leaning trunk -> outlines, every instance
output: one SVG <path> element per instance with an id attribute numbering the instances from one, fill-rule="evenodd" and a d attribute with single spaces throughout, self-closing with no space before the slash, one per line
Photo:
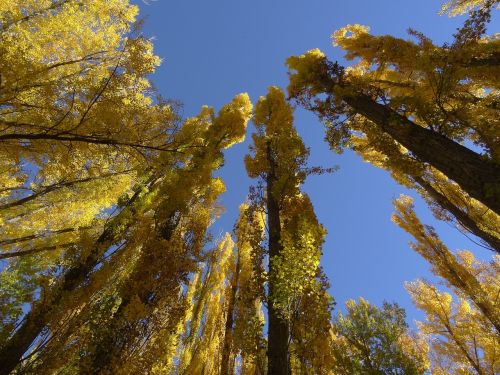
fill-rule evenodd
<path id="1" fill-rule="evenodd" d="M 459 184 L 464 191 L 500 215 L 500 165 L 486 159 L 478 154 L 440 134 L 420 126 L 394 111 L 387 106 L 378 103 L 368 96 L 363 94 L 356 94 L 343 96 L 344 101 L 355 111 L 375 123 L 379 128 L 406 148 L 418 158 L 434 167 Z"/>
<path id="2" fill-rule="evenodd" d="M 450 212 L 462 226 L 482 240 L 494 251 L 500 254 L 500 239 L 487 232 L 480 228 L 478 224 L 469 216 L 453 203 L 445 196 L 436 190 L 431 184 L 420 177 L 413 177 L 415 181 L 425 189 L 429 195 L 431 197 L 443 208 Z"/>

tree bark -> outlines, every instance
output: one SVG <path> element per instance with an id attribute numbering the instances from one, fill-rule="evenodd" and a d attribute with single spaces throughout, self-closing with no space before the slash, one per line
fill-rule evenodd
<path id="1" fill-rule="evenodd" d="M 288 344 L 290 333 L 289 325 L 287 321 L 280 316 L 279 312 L 274 306 L 273 300 L 275 292 L 275 280 L 274 276 L 276 272 L 273 265 L 272 259 L 281 255 L 282 251 L 281 238 L 281 227 L 279 202 L 273 192 L 276 179 L 275 171 L 276 167 L 275 162 L 271 154 L 270 146 L 268 145 L 267 155 L 270 171 L 267 176 L 267 211 L 268 215 L 269 245 L 269 280 L 268 285 L 269 289 L 268 308 L 268 315 L 269 319 L 268 328 L 268 375 L 290 375 L 290 368 L 288 352 Z"/>
<path id="2" fill-rule="evenodd" d="M 442 172 L 461 186 L 463 190 L 496 213 L 500 215 L 500 165 L 494 162 L 485 159 L 478 154 L 442 135 L 431 130 L 421 127 L 393 110 L 387 106 L 378 103 L 365 94 L 358 93 L 353 95 L 347 95 L 342 98 L 353 110 L 375 123 L 378 127 L 406 148 L 420 160 L 429 164 Z"/>

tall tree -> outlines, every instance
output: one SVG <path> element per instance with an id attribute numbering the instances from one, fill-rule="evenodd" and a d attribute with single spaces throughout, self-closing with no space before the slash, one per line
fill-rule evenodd
<path id="1" fill-rule="evenodd" d="M 265 348 L 265 344 L 262 332 L 263 324 L 262 302 L 264 297 L 263 272 L 263 253 L 261 244 L 263 237 L 265 214 L 255 207 L 244 203 L 240 207 L 240 215 L 234 229 L 236 240 L 236 259 L 234 272 L 231 278 L 230 289 L 227 300 L 228 305 L 225 325 L 224 344 L 221 360 L 221 374 L 229 375 L 234 373 L 237 357 L 241 358 L 240 373 L 245 374 L 265 374 L 264 366 L 265 362 L 263 352 Z"/>
<path id="2" fill-rule="evenodd" d="M 225 320 L 232 301 L 230 296 L 232 287 L 231 282 L 235 271 L 234 244 L 230 235 L 226 234 L 218 246 L 210 253 L 206 263 L 206 268 L 203 281 L 200 285 L 195 295 L 192 318 L 189 322 L 188 334 L 183 338 L 177 372 L 181 374 L 192 374 L 196 373 L 215 374 L 219 373 L 224 349 L 226 328 Z"/>
<path id="3" fill-rule="evenodd" d="M 83 3 L 75 0 L 49 1 L 14 0 L 0 7 L 0 69 L 1 73 L 0 112 L 1 177 L 0 184 L 1 253 L 13 250 L 20 255 L 25 249 L 31 252 L 68 247 L 90 228 L 101 229 L 105 221 L 98 219 L 103 210 L 108 209 L 143 179 L 143 167 L 162 151 L 175 149 L 171 135 L 176 128 L 177 120 L 173 108 L 155 94 L 147 77 L 159 65 L 160 59 L 153 54 L 153 45 L 136 30 L 135 21 L 138 8 L 122 0 L 106 1 L 94 0 Z"/>
<path id="4" fill-rule="evenodd" d="M 488 284 L 495 279 L 482 280 L 478 278 L 478 274 L 471 266 L 466 264 L 448 249 L 431 226 L 424 226 L 415 214 L 412 199 L 407 196 L 403 196 L 395 201 L 396 213 L 393 217 L 394 222 L 413 236 L 417 242 L 411 244 L 412 248 L 426 259 L 432 266 L 433 272 L 445 280 L 450 287 L 457 291 L 462 297 L 471 301 L 481 312 L 495 331 L 500 337 L 500 304 L 497 297 L 500 290 L 498 283 Z"/>
<path id="5" fill-rule="evenodd" d="M 423 225 L 415 214 L 412 201 L 409 197 L 403 196 L 395 202 L 396 212 L 392 219 L 415 238 L 415 242 L 411 244 L 412 248 L 425 258 L 432 266 L 432 271 L 443 280 L 455 298 L 448 292 L 443 292 L 430 282 L 421 280 L 407 284 L 407 288 L 416 306 L 426 313 L 426 321 L 418 323 L 422 332 L 426 337 L 432 350 L 430 356 L 432 373 L 442 374 L 446 373 L 459 374 L 463 373 L 494 374 L 499 371 L 499 363 L 500 333 L 499 328 L 500 304 L 498 298 L 500 287 L 498 275 L 498 254 L 489 262 L 477 260 L 469 251 L 461 251 L 456 254 L 451 252 L 441 241 L 432 227 Z"/>
<path id="6" fill-rule="evenodd" d="M 309 287 L 314 289 L 325 231 L 323 227 L 318 223 L 309 198 L 300 191 L 300 185 L 312 170 L 306 167 L 308 152 L 293 125 L 293 114 L 291 106 L 287 103 L 283 92 L 275 87 L 270 87 L 266 97 L 261 97 L 256 105 L 253 120 L 257 128 L 257 133 L 252 135 L 254 144 L 250 146 L 253 156 L 246 155 L 245 162 L 248 174 L 253 178 L 260 177 L 262 185 L 256 190 L 262 189 L 265 193 L 262 197 L 267 216 L 269 261 L 267 306 L 269 319 L 268 340 L 268 374 L 289 374 L 291 370 L 289 348 L 291 337 L 290 325 L 293 319 L 292 314 L 297 303 Z"/>
<path id="7" fill-rule="evenodd" d="M 67 291 L 75 289 L 77 282 L 85 277 L 109 246 L 115 245 L 118 238 L 116 228 L 122 226 L 127 227 L 130 215 L 142 205 L 146 189 L 154 187 L 158 179 L 151 171 L 151 163 L 170 147 L 178 124 L 174 109 L 156 95 L 147 78 L 161 61 L 153 53 L 151 43 L 136 30 L 135 21 L 138 8 L 127 1 L 41 1 L 17 0 L 1 3 L 0 8 L 0 171 L 0 244 L 2 264 L 2 294 L 4 324 L 1 335 L 0 371 L 9 372 L 43 328 L 61 300 L 59 292 L 46 294 L 55 284 Z M 93 242 L 99 250 L 92 252 L 87 245 Z M 32 310 L 24 316 L 27 304 L 32 304 Z M 121 205 L 122 213 L 117 214 L 117 205 Z M 84 265 L 72 267 L 83 259 Z M 58 282 L 62 274 L 66 276 L 62 283 Z"/>
<path id="8" fill-rule="evenodd" d="M 330 62 L 322 52 L 316 49 L 297 57 L 290 57 L 287 62 L 291 72 L 288 91 L 290 96 L 325 120 L 328 130 L 327 137 L 332 147 L 338 149 L 348 145 L 351 135 L 371 132 L 373 137 L 369 141 L 378 143 L 378 149 L 382 152 L 396 144 L 405 148 L 421 165 L 433 167 L 458 184 L 463 191 L 500 215 L 500 168 L 498 164 L 497 114 L 498 90 L 498 39 L 484 35 L 494 1 L 468 2 L 481 7 L 472 11 L 469 19 L 457 33 L 451 45 L 437 46 L 419 32 L 410 31 L 417 41 L 409 41 L 389 36 L 374 36 L 368 33 L 368 28 L 360 25 L 350 25 L 333 33 L 334 43 L 347 51 L 346 59 L 360 59 L 357 64 L 345 69 L 338 64 Z M 465 140 L 472 142 L 481 149 L 481 153 L 462 145 Z"/>
<path id="9" fill-rule="evenodd" d="M 198 147 L 191 147 L 179 157 L 166 154 L 155 172 L 147 189 L 139 189 L 118 215 L 113 218 L 99 237 L 93 242 L 87 241 L 88 249 L 84 251 L 81 258 L 53 281 L 54 285 L 44 290 L 44 300 L 35 303 L 25 317 L 19 329 L 9 337 L 2 348 L 1 357 L 10 366 L 15 366 L 23 354 L 47 325 L 60 314 L 64 314 L 73 303 L 86 303 L 85 298 L 89 299 L 88 288 L 97 288 L 93 283 L 102 283 L 106 278 L 98 274 L 111 271 L 113 266 L 99 268 L 101 262 L 105 261 L 107 252 L 111 251 L 111 262 L 116 256 L 119 260 L 125 254 L 139 250 L 139 254 L 132 256 L 140 270 L 152 261 L 156 254 L 161 258 L 162 241 L 171 241 L 171 236 L 185 213 L 198 206 L 198 222 L 210 221 L 210 209 L 214 199 L 199 193 L 205 191 L 212 192 L 217 196 L 221 191 L 221 182 L 213 184 L 211 174 L 223 162 L 221 150 L 244 138 L 246 124 L 251 112 L 251 105 L 247 95 L 243 94 L 236 97 L 215 116 L 212 109 L 205 107 L 199 116 L 187 120 L 176 136 L 183 142 L 189 141 Z M 113 287 L 123 306 L 119 313 L 123 313 L 128 303 L 134 301 L 134 292 L 146 299 L 153 291 L 148 289 L 148 281 L 162 288 L 162 279 L 154 271 L 142 273 L 129 268 L 128 280 L 118 291 L 119 282 Z M 203 227 L 195 227 L 185 233 L 187 242 L 203 239 Z M 107 366 L 112 357 L 106 356 L 107 360 L 98 360 L 100 366 Z M 143 235 L 151 239 L 151 245 L 146 241 L 143 245 L 139 242 Z M 82 295 L 83 301 L 74 297 L 75 291 Z M 112 330 L 111 324 L 108 331 L 112 337 L 116 337 Z M 92 277 L 93 271 L 97 271 L 96 277 Z M 182 269 L 173 270 L 173 275 Z M 133 261 L 127 267 L 134 267 Z M 74 296 L 68 301 L 69 294 Z M 165 165 L 170 167 L 164 170 Z M 173 266 L 166 263 L 167 267 Z M 131 287 L 135 283 L 139 284 Z"/>
<path id="10" fill-rule="evenodd" d="M 185 320 L 186 324 L 179 341 L 179 351 L 174 372 L 181 374 L 201 373 L 212 374 L 233 374 L 236 369 L 235 365 L 240 358 L 239 374 L 264 374 L 263 342 L 262 331 L 263 324 L 261 306 L 263 286 L 258 268 L 263 256 L 256 256 L 255 246 L 259 247 L 263 237 L 263 218 L 247 205 L 240 206 L 240 216 L 235 227 L 236 243 L 233 242 L 227 233 L 221 242 L 205 255 L 200 278 L 193 289 L 189 317 Z"/>

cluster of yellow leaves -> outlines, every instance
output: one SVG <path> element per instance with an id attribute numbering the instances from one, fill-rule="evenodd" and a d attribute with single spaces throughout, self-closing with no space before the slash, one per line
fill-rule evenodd
<path id="1" fill-rule="evenodd" d="M 256 105 L 253 120 L 259 132 L 252 135 L 253 143 L 250 148 L 254 155 L 245 155 L 245 162 L 247 173 L 253 178 L 271 173 L 275 175 L 274 193 L 277 197 L 281 195 L 293 195 L 299 185 L 305 178 L 305 173 L 301 170 L 308 155 L 308 151 L 293 126 L 293 110 L 286 101 L 283 91 L 276 87 L 270 87 L 267 97 L 260 97 Z M 272 163 L 269 158 L 274 159 Z"/>
<path id="2" fill-rule="evenodd" d="M 303 90 L 307 90 L 312 95 L 321 93 L 323 88 L 320 86 L 323 70 L 323 63 L 325 62 L 326 58 L 325 54 L 320 50 L 316 48 L 306 52 L 305 54 L 298 56 L 292 56 L 287 59 L 286 63 L 290 70 L 294 72 L 289 78 L 288 94 L 292 97 L 296 96 Z"/>
<path id="3" fill-rule="evenodd" d="M 412 199 L 403 195 L 395 203 L 397 213 L 392 217 L 396 223 L 412 235 L 416 241 L 411 246 L 431 264 L 433 272 L 444 280 L 446 284 L 457 296 L 458 301 L 454 303 L 454 299 L 450 293 L 439 291 L 437 287 L 428 282 L 420 280 L 406 285 L 416 306 L 426 312 L 426 320 L 419 325 L 421 330 L 426 336 L 432 348 L 431 363 L 434 371 L 439 374 L 450 373 L 462 374 L 474 372 L 488 374 L 498 373 L 500 344 L 498 337 L 500 330 L 500 304 L 497 297 L 500 290 L 499 277 L 499 259 L 496 255 L 491 262 L 478 261 L 469 251 L 463 251 L 453 254 L 440 240 L 432 227 L 422 225 L 414 212 Z"/>
<path id="4" fill-rule="evenodd" d="M 240 213 L 235 230 L 238 268 L 237 291 L 235 304 L 234 341 L 233 355 L 241 358 L 241 368 L 244 373 L 255 373 L 264 371 L 264 358 L 263 351 L 265 347 L 263 332 L 264 316 L 262 309 L 263 287 L 263 251 L 260 245 L 264 236 L 265 214 L 258 211 L 252 211 L 246 203 L 240 206 Z"/>
<path id="5" fill-rule="evenodd" d="M 281 240 L 283 249 L 280 255 L 270 260 L 277 271 L 274 275 L 269 275 L 275 279 L 275 293 L 272 297 L 276 307 L 287 319 L 291 319 L 291 315 L 297 310 L 302 296 L 307 293 L 314 293 L 320 260 L 322 254 L 321 249 L 326 233 L 325 229 L 319 224 L 315 215 L 311 201 L 306 195 L 303 194 L 285 199 L 283 209 Z"/>
<path id="6" fill-rule="evenodd" d="M 132 35 L 138 8 L 122 0 L 103 1 L 97 0 L 83 2 L 72 0 L 48 1 L 17 0 L 1 3 L 0 56 L 1 84 L 0 105 L 1 142 L 0 212 L 1 236 L 10 242 L 1 244 L 2 252 L 70 245 L 79 239 L 79 228 L 103 229 L 99 219 L 140 181 L 142 164 L 145 156 L 142 147 L 161 146 L 168 142 L 167 133 L 173 127 L 174 113 L 168 105 L 153 105 L 151 86 L 146 76 L 154 71 L 161 60 L 153 54 L 152 44 L 139 35 Z"/>
<path id="7" fill-rule="evenodd" d="M 431 347 L 431 361 L 433 374 L 469 374 L 473 373 L 490 374 L 496 374 L 500 370 L 499 363 L 499 353 L 500 344 L 498 338 L 498 333 L 493 332 L 488 324 L 484 324 L 484 316 L 478 309 L 472 306 L 468 300 L 461 298 L 455 301 L 449 293 L 439 291 L 437 287 L 427 282 L 421 280 L 407 284 L 407 288 L 416 306 L 425 312 L 426 319 L 418 324 L 420 330 L 427 338 Z"/>
<path id="8" fill-rule="evenodd" d="M 450 0 L 443 4 L 440 11 L 441 15 L 446 13 L 450 16 L 454 16 L 463 14 L 469 12 L 475 8 L 481 8 L 490 3 L 491 3 L 491 0 Z"/>

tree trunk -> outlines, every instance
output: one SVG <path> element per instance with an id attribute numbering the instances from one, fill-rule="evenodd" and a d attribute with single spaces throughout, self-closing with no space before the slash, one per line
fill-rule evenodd
<path id="1" fill-rule="evenodd" d="M 495 303 L 490 298 L 474 275 L 469 272 L 464 266 L 457 261 L 455 255 L 453 254 L 447 249 L 443 247 L 435 250 L 439 257 L 438 261 L 442 263 L 447 269 L 450 276 L 443 276 L 451 284 L 468 296 L 485 317 L 489 320 L 497 334 L 500 336 L 500 318 L 495 307 Z"/>
<path id="2" fill-rule="evenodd" d="M 344 101 L 355 111 L 375 123 L 382 130 L 406 148 L 420 160 L 429 164 L 442 172 L 461 186 L 464 191 L 500 215 L 500 165 L 485 159 L 478 154 L 440 134 L 420 126 L 394 111 L 387 106 L 378 103 L 368 96 L 360 93 L 343 97 Z"/>
<path id="3" fill-rule="evenodd" d="M 476 222 L 458 207 L 451 202 L 448 198 L 436 190 L 431 184 L 420 177 L 413 176 L 414 180 L 426 190 L 430 197 L 431 197 L 443 208 L 450 212 L 462 226 L 468 230 L 473 234 L 483 240 L 485 244 L 489 246 L 494 251 L 500 254 L 500 239 L 481 229 Z"/>
<path id="4" fill-rule="evenodd" d="M 268 375 L 290 375 L 290 369 L 288 351 L 289 329 L 289 325 L 287 321 L 281 317 L 278 311 L 274 307 L 273 297 L 275 292 L 275 268 L 274 270 L 272 259 L 280 255 L 282 251 L 281 238 L 281 227 L 279 202 L 273 191 L 275 180 L 276 182 L 275 169 L 275 162 L 271 155 L 270 147 L 268 144 L 268 160 L 270 168 L 267 178 L 267 211 L 268 215 L 269 245 L 269 280 L 268 285 L 269 289 L 268 308 L 268 315 L 269 319 L 268 326 Z"/>
<path id="5" fill-rule="evenodd" d="M 230 356 L 232 348 L 233 340 L 234 311 L 236 298 L 236 294 L 238 289 L 239 276 L 240 268 L 240 263 L 239 250 L 238 255 L 235 271 L 233 276 L 231 282 L 230 294 L 227 301 L 228 305 L 225 327 L 224 338 L 224 342 L 222 354 L 221 365 L 221 375 L 232 375 L 234 370 L 234 364 L 230 363 L 231 359 Z"/>

